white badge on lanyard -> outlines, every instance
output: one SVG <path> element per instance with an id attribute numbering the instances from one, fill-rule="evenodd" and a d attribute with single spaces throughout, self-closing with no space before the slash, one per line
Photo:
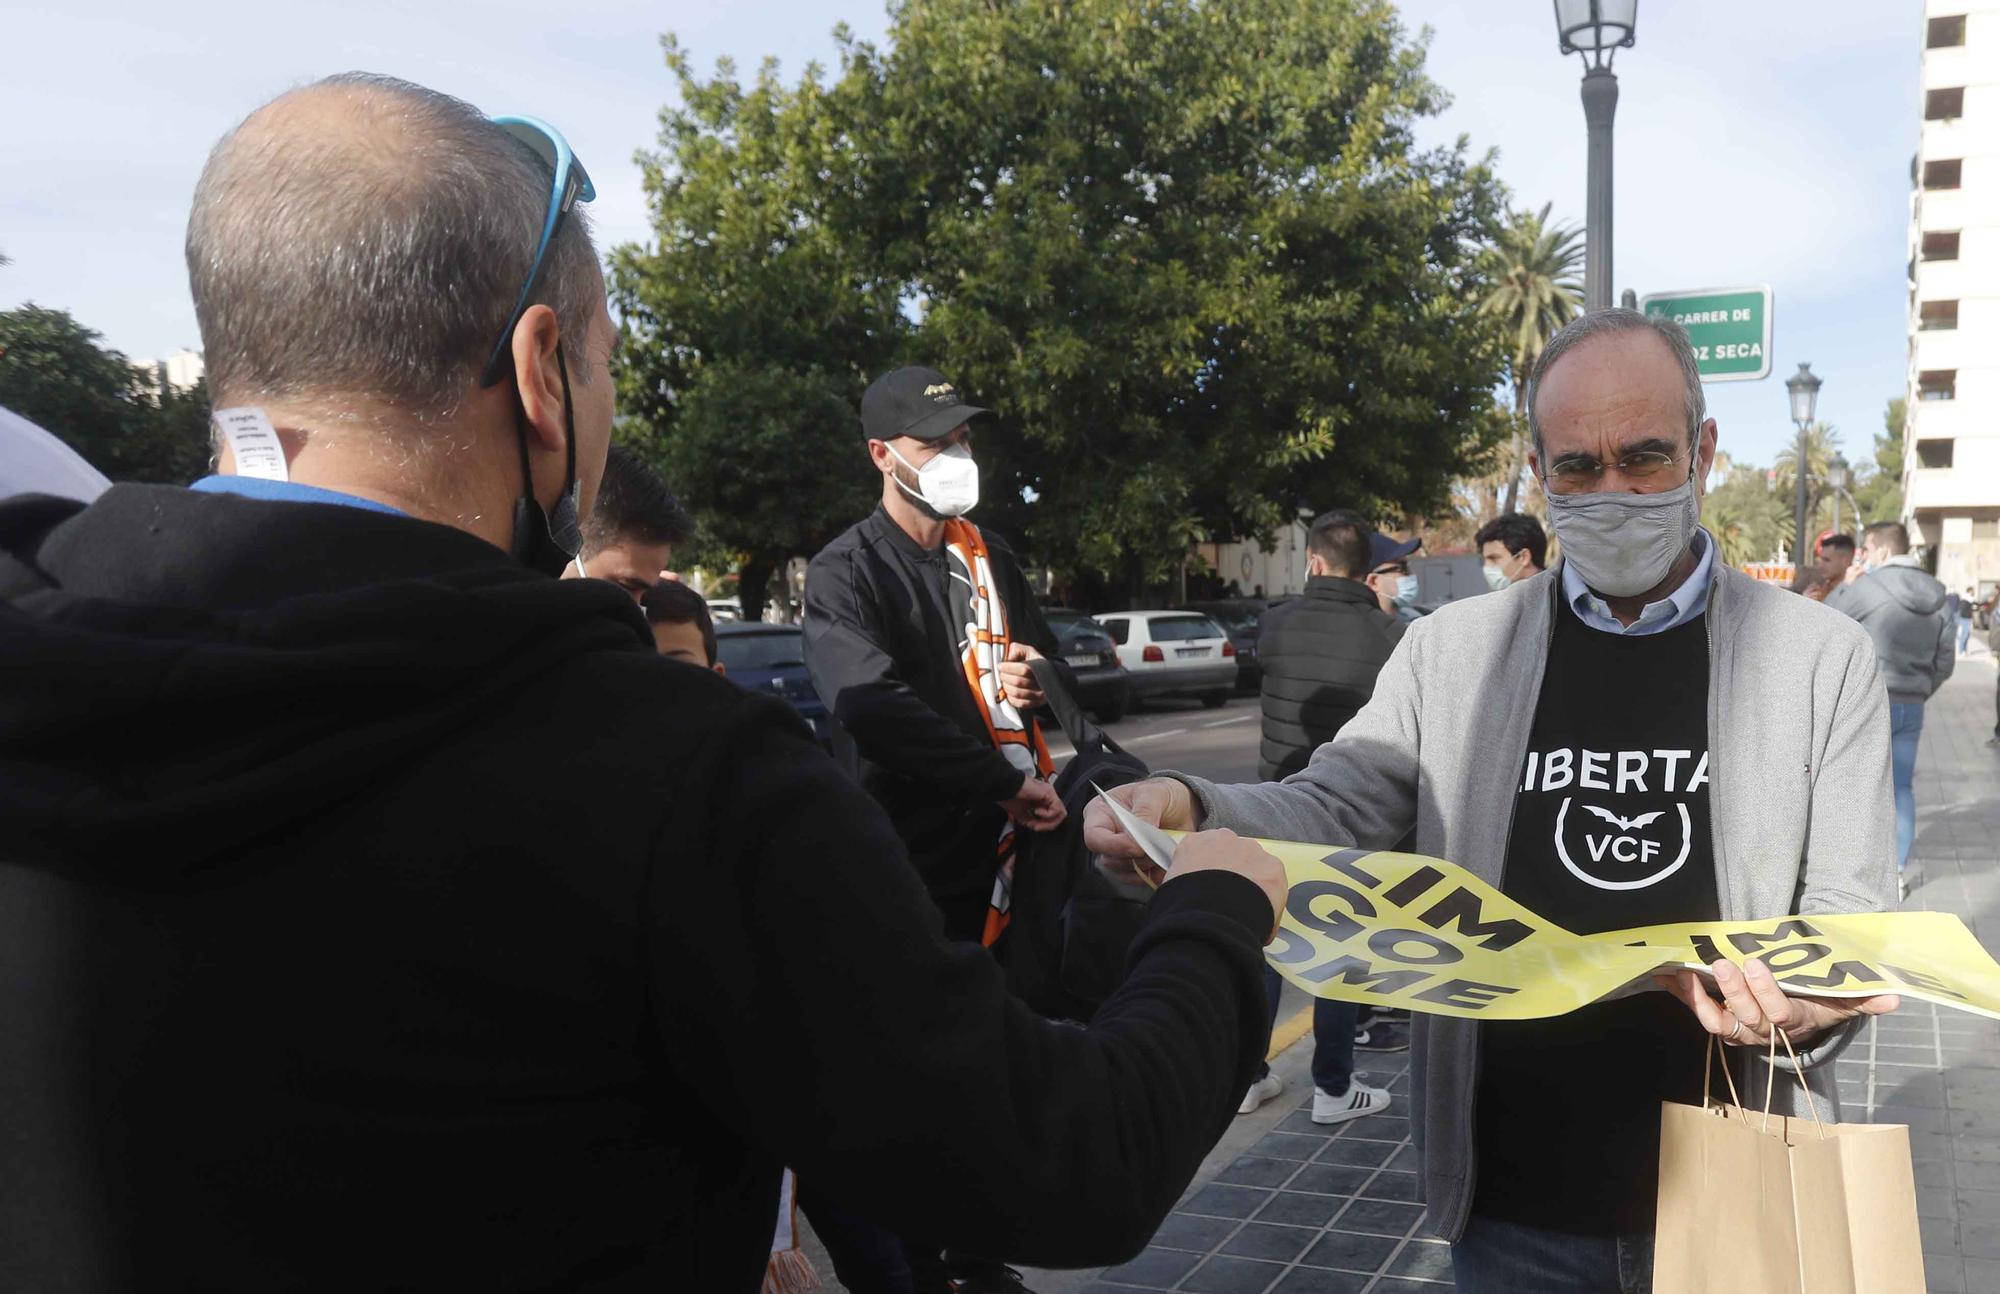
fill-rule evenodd
<path id="1" fill-rule="evenodd" d="M 216 410 L 212 421 L 220 429 L 232 452 L 237 475 L 282 481 L 288 480 L 288 466 L 284 451 L 276 432 L 261 408 L 251 406 Z"/>

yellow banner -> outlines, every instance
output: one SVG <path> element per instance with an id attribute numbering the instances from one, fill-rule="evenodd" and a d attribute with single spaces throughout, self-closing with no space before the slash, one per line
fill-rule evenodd
<path id="1" fill-rule="evenodd" d="M 1262 840 L 1285 865 L 1291 890 L 1277 939 L 1266 954 L 1278 972 L 1316 996 L 1460 1017 L 1508 1020 L 1560 1015 L 1596 1000 L 1651 988 L 1650 974 L 1670 966 L 1704 969 L 1718 959 L 1762 958 L 1788 992 L 1835 997 L 1895 993 L 2000 1018 L 2000 968 L 1955 915 L 1929 912 L 1876 913 L 1657 926 L 1580 937 L 1548 922 L 1453 863 L 1412 855 Z"/>

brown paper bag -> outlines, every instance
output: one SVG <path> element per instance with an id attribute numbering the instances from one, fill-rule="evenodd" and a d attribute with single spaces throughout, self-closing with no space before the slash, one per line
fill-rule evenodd
<path id="1" fill-rule="evenodd" d="M 1808 1089 L 1809 1121 L 1770 1115 L 1770 1088 L 1763 1113 L 1742 1108 L 1725 1062 L 1732 1103 L 1711 1102 L 1705 1085 L 1703 1107 L 1663 1104 L 1653 1294 L 1919 1294 L 1925 1287 L 1908 1129 L 1899 1125 L 1821 1124 Z"/>

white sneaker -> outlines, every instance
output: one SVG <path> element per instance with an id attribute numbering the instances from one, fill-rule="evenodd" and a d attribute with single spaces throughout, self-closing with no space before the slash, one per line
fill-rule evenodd
<path id="1" fill-rule="evenodd" d="M 1384 1112 L 1391 1104 L 1390 1094 L 1384 1089 L 1369 1086 L 1356 1080 L 1351 1080 L 1346 1094 L 1335 1096 L 1315 1087 L 1311 1121 L 1317 1124 L 1336 1124 L 1365 1116 Z"/>
<path id="2" fill-rule="evenodd" d="M 1258 1080 L 1254 1081 L 1247 1091 L 1238 1110 L 1238 1114 L 1250 1114 L 1257 1110 L 1261 1105 L 1274 1098 L 1284 1089 L 1284 1079 L 1274 1072 Z"/>

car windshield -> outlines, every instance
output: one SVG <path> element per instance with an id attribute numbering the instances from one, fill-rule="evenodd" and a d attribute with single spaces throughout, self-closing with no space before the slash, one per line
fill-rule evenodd
<path id="1" fill-rule="evenodd" d="M 1084 616 L 1052 618 L 1048 621 L 1051 630 L 1059 642 L 1066 646 L 1082 640 L 1101 640 L 1108 636 L 1107 631 L 1091 618 Z"/>
<path id="2" fill-rule="evenodd" d="M 1224 637 L 1219 627 L 1209 617 L 1200 615 L 1155 617 L 1150 623 L 1151 638 L 1155 642 L 1183 641 Z"/>
<path id="3" fill-rule="evenodd" d="M 772 630 L 749 633 L 720 635 L 717 641 L 718 653 L 723 663 L 731 672 L 793 668 L 803 668 L 802 634 L 795 630 Z"/>
<path id="4" fill-rule="evenodd" d="M 1208 611 L 1209 617 L 1231 632 L 1241 632 L 1255 628 L 1257 622 L 1255 613 L 1246 608 L 1219 608 Z"/>

